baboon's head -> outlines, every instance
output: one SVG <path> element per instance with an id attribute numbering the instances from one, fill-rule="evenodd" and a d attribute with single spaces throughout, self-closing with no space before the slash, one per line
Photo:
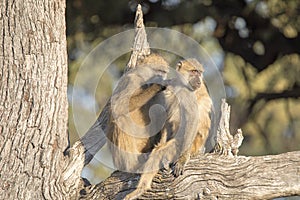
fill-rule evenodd
<path id="1" fill-rule="evenodd" d="M 169 71 L 169 66 L 168 64 L 163 57 L 157 54 L 153 53 L 149 54 L 151 55 L 146 56 L 143 58 L 138 60 L 137 65 L 139 67 L 150 67 L 153 71 L 155 75 L 163 76 L 161 77 L 165 80 Z"/>
<path id="2" fill-rule="evenodd" d="M 188 59 L 186 60 L 180 61 L 177 65 L 177 66 L 176 70 L 181 73 L 188 82 L 193 89 L 194 90 L 195 90 L 201 87 L 201 85 L 203 82 L 203 75 L 204 69 L 202 65 L 195 59 Z"/>

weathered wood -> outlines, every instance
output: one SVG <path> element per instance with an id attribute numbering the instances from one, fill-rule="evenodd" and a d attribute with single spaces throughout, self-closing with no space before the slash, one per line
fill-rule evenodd
<path id="1" fill-rule="evenodd" d="M 139 58 L 150 54 L 150 49 L 149 44 L 147 40 L 147 36 L 144 25 L 143 21 L 143 17 L 142 8 L 140 4 L 137 7 L 136 15 L 135 20 L 135 35 L 133 47 L 131 56 L 129 62 L 128 62 L 126 71 L 127 71 L 136 66 L 136 63 Z"/>
<path id="2" fill-rule="evenodd" d="M 242 130 L 238 129 L 236 134 L 233 136 L 230 132 L 229 128 L 230 116 L 230 106 L 227 104 L 225 99 L 222 99 L 221 110 L 221 116 L 217 131 L 216 141 L 216 145 L 214 149 L 214 153 L 217 153 L 223 155 L 227 155 L 231 156 L 234 155 L 236 156 L 238 152 L 238 148 L 241 146 L 243 139 Z"/>
<path id="3" fill-rule="evenodd" d="M 187 164 L 186 169 L 183 175 L 176 178 L 169 172 L 161 171 L 154 179 L 151 190 L 147 191 L 140 199 L 231 199 L 268 199 L 278 197 L 296 195 L 300 195 L 300 151 L 295 152 L 291 152 L 278 155 L 272 155 L 255 157 L 235 156 L 227 156 L 215 154 L 207 154 L 193 159 Z M 81 199 L 120 199 L 133 190 L 140 176 L 121 172 L 114 172 L 109 178 L 97 185 L 87 187 L 84 193 L 87 195 L 82 195 Z"/>

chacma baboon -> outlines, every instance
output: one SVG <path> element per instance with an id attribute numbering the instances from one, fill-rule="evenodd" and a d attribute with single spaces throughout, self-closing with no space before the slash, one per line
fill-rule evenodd
<path id="1" fill-rule="evenodd" d="M 176 70 L 180 73 L 177 77 L 171 80 L 167 89 L 156 96 L 158 102 L 164 97 L 164 105 L 167 111 L 167 120 L 161 132 L 161 140 L 154 148 L 145 164 L 143 172 L 140 179 L 136 190 L 126 196 L 125 199 L 135 199 L 145 192 L 146 190 L 151 188 L 151 183 L 154 177 L 157 173 L 160 167 L 162 167 L 167 163 L 174 163 L 174 168 L 173 172 L 175 176 L 182 174 L 185 164 L 189 161 L 190 157 L 204 151 L 203 149 L 211 126 L 210 113 L 212 110 L 212 102 L 202 76 L 204 70 L 202 65 L 195 59 L 189 59 L 179 62 Z"/>
<path id="2" fill-rule="evenodd" d="M 175 176 L 182 175 L 183 171 L 185 165 L 189 160 L 191 156 L 195 156 L 200 153 L 204 153 L 205 149 L 205 143 L 208 137 L 212 124 L 211 120 L 211 116 L 213 111 L 213 104 L 205 83 L 203 77 L 204 67 L 195 59 L 186 59 L 188 60 L 182 61 L 178 64 L 177 69 L 181 74 L 188 73 L 183 76 L 188 76 L 190 77 L 189 81 L 190 85 L 194 88 L 196 97 L 197 98 L 199 117 L 200 119 L 198 123 L 197 134 L 192 144 L 191 148 L 187 149 L 187 151 L 182 154 L 179 159 L 175 164 L 174 173 Z"/>
<path id="3" fill-rule="evenodd" d="M 152 150 L 156 142 L 157 134 L 163 126 L 164 120 L 161 120 L 160 125 L 158 120 L 152 114 L 160 111 L 154 105 L 153 109 L 149 106 L 152 98 L 159 92 L 165 89 L 164 80 L 166 77 L 169 70 L 168 64 L 162 57 L 157 54 L 150 54 L 137 62 L 136 68 L 129 71 L 121 78 L 111 97 L 111 107 L 109 117 L 107 135 L 108 140 L 107 141 L 112 154 L 115 167 L 119 170 L 131 172 L 136 172 Z M 164 116 L 162 111 L 162 116 Z"/>

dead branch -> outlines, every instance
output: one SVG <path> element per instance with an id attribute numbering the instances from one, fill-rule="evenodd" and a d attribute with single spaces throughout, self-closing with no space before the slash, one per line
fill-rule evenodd
<path id="1" fill-rule="evenodd" d="M 135 35 L 133 47 L 130 59 L 127 65 L 127 67 L 126 71 L 127 71 L 136 66 L 136 63 L 139 58 L 150 54 L 150 49 L 149 44 L 147 40 L 147 35 L 145 29 L 145 27 L 143 21 L 143 17 L 142 8 L 140 4 L 137 7 L 136 15 L 135 20 Z"/>
<path id="2" fill-rule="evenodd" d="M 217 131 L 217 143 L 214 152 L 223 155 L 227 155 L 231 156 L 234 155 L 236 156 L 238 152 L 238 148 L 241 146 L 243 139 L 242 130 L 238 129 L 236 134 L 233 136 L 230 132 L 229 128 L 230 116 L 230 106 L 227 104 L 225 99 L 222 100 L 221 111 L 221 116 L 219 124 Z"/>
<path id="3" fill-rule="evenodd" d="M 300 195 L 300 151 L 295 152 L 291 152 L 278 155 L 273 155 L 254 157 L 236 156 L 238 157 L 213 154 L 207 154 L 193 159 L 189 162 L 183 175 L 175 179 L 170 172 L 161 171 L 155 178 L 152 184 L 152 189 L 146 192 L 140 199 L 229 199 L 268 199 L 285 196 Z M 110 177 L 97 185 L 90 186 L 83 190 L 86 195 L 82 195 L 80 199 L 122 199 L 125 195 L 134 190 L 140 176 L 121 172 L 114 172 Z"/>

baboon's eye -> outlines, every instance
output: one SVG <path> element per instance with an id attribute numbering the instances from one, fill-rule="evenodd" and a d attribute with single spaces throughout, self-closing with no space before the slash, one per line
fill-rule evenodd
<path id="1" fill-rule="evenodd" d="M 160 73 L 163 74 L 167 74 L 167 72 L 163 70 L 156 70 Z"/>
<path id="2" fill-rule="evenodd" d="M 189 71 L 193 74 L 198 74 L 200 72 L 197 70 L 191 70 Z"/>

